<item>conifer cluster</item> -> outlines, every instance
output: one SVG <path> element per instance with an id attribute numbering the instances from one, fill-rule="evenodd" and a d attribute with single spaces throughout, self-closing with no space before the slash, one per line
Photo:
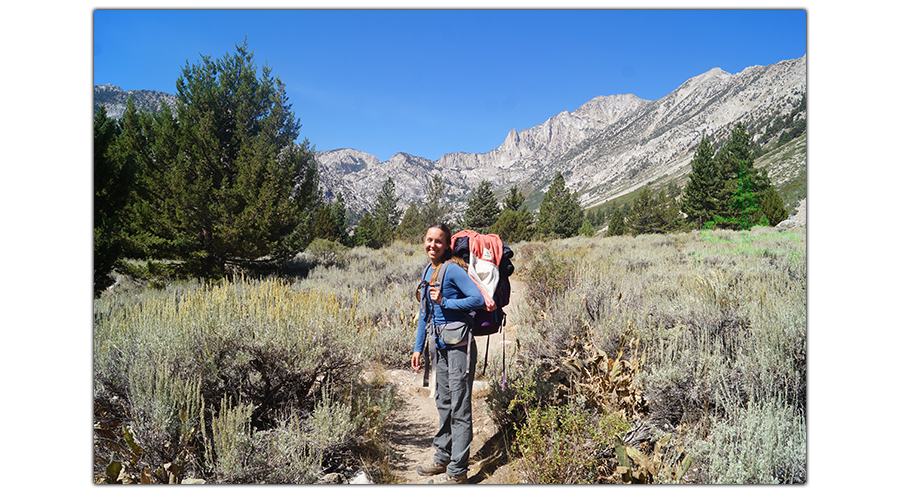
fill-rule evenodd
<path id="1" fill-rule="evenodd" d="M 693 156 L 690 178 L 682 194 L 673 186 L 657 191 L 644 187 L 629 205 L 585 212 L 576 193 L 567 189 L 563 173 L 556 173 L 536 213 L 527 208 L 525 194 L 513 184 L 500 205 L 491 182 L 486 179 L 471 193 L 459 219 L 450 220 L 456 210 L 447 195 L 447 183 L 438 173 L 428 180 L 423 201 L 411 201 L 404 212 L 393 178 L 386 179 L 371 211 L 359 214 L 348 211 L 341 193 L 328 203 L 320 189 L 314 152 L 308 140 L 298 141 L 300 125 L 291 109 L 283 84 L 266 65 L 258 72 L 246 42 L 216 61 L 205 55 L 199 63 L 186 65 L 176 83 L 178 93 L 175 107 L 140 113 L 131 101 L 120 121 L 109 119 L 101 106 L 94 118 L 94 224 L 95 294 L 110 286 L 113 270 L 130 274 L 219 278 L 229 270 L 284 263 L 317 239 L 353 246 L 385 247 L 396 240 L 419 241 L 427 226 L 441 222 L 456 228 L 499 234 L 504 241 L 514 242 L 536 238 L 568 238 L 579 234 L 592 237 L 609 217 L 607 235 L 659 233 L 683 229 L 717 227 L 736 229 L 761 224 L 774 225 L 788 217 L 783 202 L 764 170 L 756 169 L 749 133 L 738 123 L 726 144 L 716 153 L 709 137 L 703 138 Z"/>
<path id="2" fill-rule="evenodd" d="M 715 154 L 709 137 L 704 137 L 694 154 L 691 164 L 692 172 L 684 189 L 681 207 L 689 226 L 697 229 L 717 227 L 732 229 L 746 229 L 755 225 L 775 225 L 787 218 L 787 211 L 781 198 L 769 180 L 767 172 L 754 166 L 754 154 L 750 138 L 743 125 L 738 123 L 726 144 Z"/>

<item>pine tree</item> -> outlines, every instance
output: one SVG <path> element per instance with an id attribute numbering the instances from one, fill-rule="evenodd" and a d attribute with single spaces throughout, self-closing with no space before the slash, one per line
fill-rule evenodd
<path id="1" fill-rule="evenodd" d="M 592 237 L 595 235 L 596 231 L 593 225 L 589 219 L 585 218 L 581 227 L 579 230 L 578 234 L 582 236 L 588 237 Z"/>
<path id="2" fill-rule="evenodd" d="M 736 179 L 739 175 L 742 168 L 748 172 L 752 166 L 753 152 L 749 134 L 742 123 L 738 123 L 732 131 L 728 141 L 717 154 L 716 158 L 722 169 L 727 179 Z"/>
<path id="3" fill-rule="evenodd" d="M 543 199 L 538 215 L 537 232 L 545 236 L 555 238 L 566 238 L 576 235 L 583 222 L 583 210 L 580 205 L 575 194 L 566 189 L 564 176 L 558 172 Z"/>
<path id="4" fill-rule="evenodd" d="M 589 221 L 593 227 L 601 227 L 605 224 L 605 219 L 604 214 L 602 209 L 598 207 L 587 211 L 585 211 L 585 219 Z"/>
<path id="5" fill-rule="evenodd" d="M 482 233 L 487 232 L 493 224 L 497 222 L 501 211 L 500 210 L 494 195 L 490 181 L 483 180 L 470 198 L 464 216 L 465 224 L 467 228 Z"/>
<path id="6" fill-rule="evenodd" d="M 525 205 L 525 195 L 519 190 L 517 186 L 513 185 L 503 201 L 503 210 L 510 210 L 517 211 L 526 209 Z"/>
<path id="7" fill-rule="evenodd" d="M 661 232 L 671 232 L 676 230 L 681 224 L 681 216 L 679 212 L 678 203 L 674 194 L 675 190 L 670 186 L 659 191 L 656 198 L 656 206 L 657 216 L 661 223 Z"/>
<path id="8" fill-rule="evenodd" d="M 738 171 L 737 177 L 734 181 L 735 188 L 732 194 L 732 202 L 729 206 L 731 216 L 727 219 L 727 223 L 732 226 L 736 225 L 738 229 L 746 230 L 758 222 L 762 213 L 758 201 L 755 191 L 756 186 L 754 184 L 749 173 L 741 166 Z"/>
<path id="9" fill-rule="evenodd" d="M 421 215 L 426 227 L 432 224 L 439 223 L 448 223 L 451 210 L 445 194 L 445 182 L 440 175 L 435 174 L 429 181 L 426 187 L 426 195 L 424 203 L 420 210 Z"/>
<path id="10" fill-rule="evenodd" d="M 512 210 L 504 209 L 497 221 L 490 229 L 490 233 L 497 234 L 504 242 L 517 242 L 530 239 L 532 232 L 531 226 L 533 219 L 531 212 L 524 210 Z"/>
<path id="11" fill-rule="evenodd" d="M 320 198 L 314 154 L 307 139 L 297 145 L 300 125 L 293 115 L 282 81 L 270 76 L 271 68 L 263 66 L 260 77 L 246 42 L 217 61 L 202 55 L 202 63 L 186 65 L 176 83 L 178 101 L 174 112 L 166 107 L 158 113 L 138 115 L 132 104 L 123 118 L 123 138 L 130 155 L 136 159 L 140 171 L 137 183 L 138 200 L 131 208 L 131 240 L 148 258 L 173 260 L 176 269 L 185 274 L 212 278 L 224 275 L 226 266 L 242 267 L 277 262 L 294 256 L 311 241 L 312 227 Z"/>
<path id="12" fill-rule="evenodd" d="M 395 185 L 391 177 L 387 177 L 389 178 L 383 183 L 381 191 L 376 197 L 376 202 L 371 215 L 374 219 L 375 231 L 372 240 L 375 249 L 388 245 L 393 241 L 395 228 L 399 223 L 402 212 L 398 207 L 399 196 L 396 196 Z"/>
<path id="13" fill-rule="evenodd" d="M 745 229 L 760 222 L 763 214 L 758 203 L 771 185 L 767 173 L 754 167 L 754 148 L 749 134 L 742 123 L 738 123 L 725 146 L 720 150 L 715 159 L 720 168 L 720 174 L 724 180 L 724 186 L 719 195 L 722 205 L 717 216 L 718 226 L 735 229 L 740 228 Z"/>
<path id="14" fill-rule="evenodd" d="M 629 231 L 633 234 L 648 234 L 661 233 L 665 232 L 665 224 L 662 215 L 665 207 L 661 207 L 658 199 L 654 197 L 652 192 L 649 187 L 644 187 L 638 194 L 633 203 L 632 211 L 628 223 Z"/>
<path id="15" fill-rule="evenodd" d="M 624 216 L 621 210 L 617 207 L 616 207 L 611 217 L 606 236 L 618 236 L 626 234 L 627 229 Z"/>
<path id="16" fill-rule="evenodd" d="M 381 248 L 377 240 L 376 241 L 376 236 L 378 229 L 376 225 L 376 220 L 370 212 L 365 212 L 361 218 L 358 225 L 354 231 L 353 238 L 353 246 L 365 246 L 373 248 Z"/>
<path id="17" fill-rule="evenodd" d="M 341 192 L 336 195 L 335 202 L 328 204 L 331 219 L 338 232 L 338 239 L 334 240 L 345 245 L 349 243 L 347 231 L 347 211 L 345 201 Z"/>
<path id="18" fill-rule="evenodd" d="M 761 202 L 761 209 L 769 224 L 774 226 L 788 218 L 788 212 L 781 197 L 772 185 L 764 193 Z"/>
<path id="19" fill-rule="evenodd" d="M 490 232 L 499 236 L 503 241 L 510 242 L 517 242 L 530 239 L 533 231 L 534 218 L 532 212 L 527 209 L 524 196 L 517 186 L 513 185 L 503 201 L 503 208 L 497 220 L 490 228 Z"/>
<path id="20" fill-rule="evenodd" d="M 316 212 L 314 217 L 312 227 L 312 240 L 321 239 L 338 242 L 341 242 L 341 234 L 339 229 L 333 218 L 332 212 L 329 205 L 322 205 Z"/>
<path id="21" fill-rule="evenodd" d="M 687 216 L 687 221 L 693 224 L 697 229 L 701 229 L 706 222 L 713 219 L 722 212 L 723 205 L 721 197 L 724 192 L 724 181 L 716 164 L 712 144 L 709 137 L 703 137 L 691 161 L 692 170 L 689 176 L 689 180 L 684 189 L 681 206 L 683 211 Z"/>
<path id="22" fill-rule="evenodd" d="M 101 105 L 95 113 L 93 122 L 94 142 L 94 198 L 93 202 L 94 216 L 94 264 L 93 287 L 95 297 L 115 282 L 110 275 L 112 271 L 120 269 L 122 259 L 125 255 L 125 244 L 122 215 L 130 197 L 135 173 L 133 164 L 120 154 L 118 140 L 122 128 L 113 120 L 107 117 L 105 106 Z"/>
<path id="23" fill-rule="evenodd" d="M 421 216 L 418 203 L 414 199 L 410 204 L 397 228 L 397 238 L 405 241 L 418 242 L 424 235 L 426 226 Z"/>

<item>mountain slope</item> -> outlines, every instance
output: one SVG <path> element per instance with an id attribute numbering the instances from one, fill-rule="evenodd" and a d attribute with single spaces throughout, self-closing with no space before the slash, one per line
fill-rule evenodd
<path id="1" fill-rule="evenodd" d="M 557 172 L 564 172 L 569 188 L 578 191 L 583 205 L 591 206 L 634 190 L 663 177 L 674 178 L 687 174 L 694 148 L 705 134 L 721 144 L 739 121 L 761 136 L 772 117 L 789 114 L 806 94 L 806 56 L 768 66 L 753 66 L 733 75 L 716 68 L 690 79 L 666 96 L 656 101 L 647 101 L 631 95 L 598 96 L 572 112 L 563 111 L 540 125 L 520 131 L 512 130 L 498 147 L 487 153 L 447 153 L 435 162 L 400 153 L 382 164 L 373 156 L 349 149 L 316 153 L 322 172 L 323 182 L 331 193 L 342 192 L 350 208 L 358 211 L 368 208 L 385 178 L 392 177 L 404 202 L 422 198 L 428 178 L 436 172 L 446 180 L 451 199 L 463 201 L 482 180 L 487 179 L 500 191 L 505 191 L 514 183 L 526 192 L 545 190 Z M 792 169 L 805 169 L 805 153 L 801 162 L 792 161 Z"/>
<path id="2" fill-rule="evenodd" d="M 174 108 L 177 98 L 173 95 L 162 92 L 147 90 L 134 90 L 124 91 L 116 85 L 107 84 L 94 86 L 94 107 L 95 111 L 101 104 L 107 108 L 107 116 L 114 119 L 120 119 L 124 114 L 129 97 L 134 100 L 136 108 L 140 111 L 158 111 L 162 109 L 161 103 L 166 103 L 170 108 Z"/>
<path id="3" fill-rule="evenodd" d="M 317 152 L 321 185 L 328 198 L 342 192 L 348 208 L 358 213 L 370 209 L 385 179 L 392 177 L 403 207 L 413 200 L 423 200 L 427 181 L 436 174 L 444 178 L 450 200 L 463 203 L 482 180 L 489 180 L 501 195 L 515 184 L 530 198 L 533 209 L 558 171 L 565 175 L 568 188 L 576 190 L 584 207 L 593 206 L 661 180 L 683 179 L 688 172 L 693 151 L 705 135 L 721 146 L 739 121 L 743 123 L 756 139 L 778 137 L 767 131 L 776 118 L 794 114 L 797 120 L 807 118 L 803 106 L 807 85 L 806 56 L 766 66 L 753 66 L 733 75 L 717 67 L 688 80 L 665 97 L 650 102 L 631 94 L 595 97 L 572 112 L 563 111 L 531 129 L 511 130 L 497 148 L 485 153 L 445 153 L 436 162 L 399 152 L 383 163 L 370 154 L 352 148 Z M 95 86 L 95 105 L 105 103 L 111 117 L 121 117 L 127 97 L 132 97 L 141 109 L 158 109 L 162 100 L 174 106 L 175 96 L 153 91 L 124 91 L 113 85 Z M 773 180 L 777 187 L 806 178 L 805 146 L 787 160 L 782 155 L 767 161 L 767 169 L 778 174 Z"/>

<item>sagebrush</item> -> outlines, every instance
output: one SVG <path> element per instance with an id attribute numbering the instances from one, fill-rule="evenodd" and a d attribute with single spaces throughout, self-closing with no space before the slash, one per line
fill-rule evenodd
<path id="1" fill-rule="evenodd" d="M 583 238 L 520 244 L 515 248 L 520 279 L 526 281 L 526 302 L 514 311 L 510 320 L 518 326 L 518 362 L 506 395 L 495 389 L 492 413 L 500 425 L 525 426 L 528 405 L 535 407 L 585 403 L 599 416 L 619 413 L 636 425 L 646 425 L 661 435 L 679 435 L 669 445 L 680 449 L 665 467 L 674 471 L 687 455 L 692 455 L 695 472 L 684 479 L 709 483 L 792 483 L 805 481 L 806 453 L 806 232 L 756 228 L 751 231 L 712 231 L 631 237 Z M 630 385 L 613 385 L 597 371 L 586 371 L 598 356 L 617 357 L 640 369 L 615 375 L 631 377 Z M 643 441 L 651 445 L 662 439 L 648 431 Z M 635 406 L 637 396 L 646 399 L 646 407 Z M 754 464 L 740 466 L 752 456 Z"/>
<path id="2" fill-rule="evenodd" d="M 333 249 L 348 260 L 322 263 L 322 255 L 301 254 L 297 261 L 312 262 L 304 279 L 235 277 L 217 282 L 189 282 L 105 294 L 94 302 L 95 430 L 104 438 L 95 449 L 95 472 L 99 482 L 177 482 L 189 477 L 215 482 L 310 482 L 329 470 L 352 467 L 365 467 L 380 480 L 390 481 L 382 467 L 386 454 L 383 428 L 396 403 L 392 387 L 362 383 L 358 373 L 370 363 L 393 366 L 408 363 L 411 340 L 403 334 L 409 332 L 417 311 L 408 286 L 416 280 L 419 265 L 409 247 L 382 251 Z M 129 448 L 124 443 L 131 434 L 142 446 Z M 165 465 L 184 462 L 176 474 Z M 333 252 L 323 258 L 337 260 Z"/>

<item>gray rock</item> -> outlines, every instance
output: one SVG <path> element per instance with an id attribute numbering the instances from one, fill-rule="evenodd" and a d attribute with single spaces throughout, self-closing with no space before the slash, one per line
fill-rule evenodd
<path id="1" fill-rule="evenodd" d="M 365 471 L 361 469 L 354 474 L 349 480 L 349 484 L 375 484 Z"/>
<path id="2" fill-rule="evenodd" d="M 764 66 L 753 66 L 733 75 L 717 67 L 688 80 L 669 94 L 655 101 L 644 100 L 631 94 L 595 97 L 572 112 L 564 111 L 529 129 L 511 130 L 495 149 L 487 152 L 450 152 L 437 159 L 427 159 L 400 152 L 384 162 L 370 154 L 350 148 L 316 152 L 321 184 L 328 198 L 341 192 L 348 208 L 358 212 L 370 210 L 380 188 L 389 176 L 393 179 L 404 210 L 409 202 L 424 199 L 426 182 L 436 173 L 444 179 L 446 197 L 461 204 L 484 179 L 502 192 L 512 184 L 530 187 L 536 190 L 546 189 L 557 172 L 566 171 L 567 187 L 579 193 L 583 206 L 590 207 L 611 198 L 638 189 L 663 176 L 675 177 L 689 171 L 693 152 L 702 137 L 709 136 L 715 141 L 727 139 L 736 123 L 764 127 L 768 117 L 789 114 L 806 94 L 807 60 L 803 57 Z M 789 178 L 795 170 L 806 168 L 805 147 L 798 159 L 780 160 L 766 167 L 770 171 L 783 171 L 780 177 Z M 805 111 L 795 117 L 805 119 Z"/>

